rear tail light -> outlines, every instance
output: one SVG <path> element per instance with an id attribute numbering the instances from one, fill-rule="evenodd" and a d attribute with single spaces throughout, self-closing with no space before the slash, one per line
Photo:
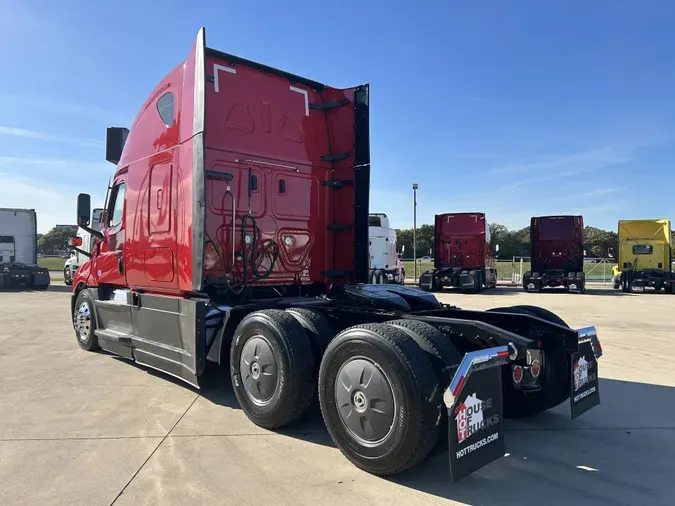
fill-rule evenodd
<path id="1" fill-rule="evenodd" d="M 512 366 L 512 377 L 515 384 L 519 384 L 522 380 L 523 376 L 523 368 L 522 366 L 514 365 L 516 366 Z"/>
<path id="2" fill-rule="evenodd" d="M 533 377 L 537 378 L 539 375 L 541 371 L 541 366 L 539 361 L 535 360 L 532 364 L 530 370 L 531 373 Z"/>

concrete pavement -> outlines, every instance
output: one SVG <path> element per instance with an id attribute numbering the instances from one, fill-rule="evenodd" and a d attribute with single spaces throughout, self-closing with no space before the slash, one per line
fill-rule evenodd
<path id="1" fill-rule="evenodd" d="M 456 484 L 448 484 L 447 453 L 434 456 L 406 474 L 385 480 L 359 471 L 344 458 L 328 438 L 317 409 L 306 420 L 289 429 L 273 433 L 254 426 L 238 408 L 224 369 L 212 368 L 202 393 L 162 375 L 102 353 L 86 353 L 77 346 L 69 318 L 69 289 L 57 282 L 47 292 L 0 292 L 0 504 L 273 504 L 346 504 L 520 504 L 534 501 L 544 504 L 672 504 L 670 480 L 675 468 L 675 350 L 673 346 L 675 297 L 662 294 L 624 294 L 610 290 L 590 290 L 584 295 L 558 293 L 526 294 L 517 289 L 502 287 L 476 295 L 441 294 L 441 300 L 467 308 L 483 309 L 504 305 L 537 304 L 559 313 L 572 327 L 596 324 L 605 354 L 600 363 L 602 405 L 571 422 L 567 403 L 530 420 L 507 422 L 506 444 L 509 455 Z"/>

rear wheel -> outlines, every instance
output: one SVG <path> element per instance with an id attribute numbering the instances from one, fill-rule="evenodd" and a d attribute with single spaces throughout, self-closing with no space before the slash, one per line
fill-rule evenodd
<path id="1" fill-rule="evenodd" d="M 72 279 L 70 272 L 70 267 L 66 266 L 64 269 L 64 283 L 69 286 L 72 285 L 73 280 Z"/>
<path id="2" fill-rule="evenodd" d="M 310 340 L 315 360 L 315 372 L 318 374 L 319 365 L 324 352 L 328 345 L 335 335 L 335 331 L 330 321 L 322 314 L 315 310 L 307 308 L 290 308 L 285 311 L 292 315 L 300 324 L 304 329 Z"/>
<path id="3" fill-rule="evenodd" d="M 96 320 L 95 315 L 94 302 L 88 291 L 85 289 L 78 293 L 74 306 L 73 319 L 73 325 L 79 346 L 86 351 L 96 351 L 100 349 L 98 339 L 95 334 L 96 328 Z"/>
<path id="4" fill-rule="evenodd" d="M 442 393 L 448 388 L 463 356 L 443 333 L 428 323 L 416 320 L 402 319 L 385 322 L 387 324 L 404 330 L 418 345 L 426 354 L 432 365 Z M 447 433 L 448 416 L 446 405 L 442 403 L 439 410 L 439 431 L 441 435 Z M 437 452 L 446 451 L 448 444 L 447 437 L 440 437 L 436 448 Z"/>
<path id="5" fill-rule="evenodd" d="M 542 384 L 542 390 L 528 393 L 515 389 L 511 377 L 511 369 L 509 365 L 502 367 L 502 372 L 504 399 L 504 417 L 509 418 L 519 418 L 532 416 L 556 406 L 560 404 L 569 398 L 570 381 L 570 357 L 561 347 L 546 351 L 544 367 L 544 376 L 540 380 Z M 489 309 L 488 312 L 498 311 L 508 313 L 527 314 L 560 325 L 570 328 L 560 317 L 545 309 L 536 306 L 521 305 L 517 306 Z"/>
<path id="6" fill-rule="evenodd" d="M 522 283 L 522 284 L 524 291 L 529 292 L 528 285 L 530 281 L 530 272 L 526 272 L 523 274 Z"/>
<path id="7" fill-rule="evenodd" d="M 265 310 L 252 313 L 243 318 L 235 331 L 230 352 L 230 369 L 234 392 L 242 409 L 250 420 L 262 427 L 270 429 L 289 425 L 302 417 L 309 407 L 316 392 L 315 360 L 310 341 L 304 329 L 294 316 L 281 310 Z"/>
<path id="8" fill-rule="evenodd" d="M 491 281 L 489 287 L 490 288 L 496 288 L 497 286 L 498 277 L 496 269 L 490 271 L 491 275 Z"/>
<path id="9" fill-rule="evenodd" d="M 342 332 L 330 343 L 322 360 L 319 377 L 319 398 L 323 417 L 331 438 L 343 454 L 356 466 L 368 472 L 379 475 L 395 474 L 416 465 L 429 454 L 438 439 L 438 413 L 443 402 L 438 382 L 429 359 L 407 332 L 394 326 L 385 324 L 366 324 L 348 328 Z"/>

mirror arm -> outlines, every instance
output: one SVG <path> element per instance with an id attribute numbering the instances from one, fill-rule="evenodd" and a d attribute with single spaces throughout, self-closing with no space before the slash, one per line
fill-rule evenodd
<path id="1" fill-rule="evenodd" d="M 98 239 L 102 240 L 106 239 L 103 233 L 88 226 L 81 224 L 77 225 L 84 230 L 92 235 L 92 237 L 98 238 Z"/>
<path id="2" fill-rule="evenodd" d="M 92 254 L 76 247 L 73 247 L 72 250 L 87 257 L 87 258 L 91 258 L 92 256 Z"/>

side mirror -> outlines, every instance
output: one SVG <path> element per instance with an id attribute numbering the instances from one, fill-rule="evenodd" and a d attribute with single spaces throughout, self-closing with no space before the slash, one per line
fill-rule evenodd
<path id="1" fill-rule="evenodd" d="M 91 200 L 90 195 L 82 193 L 78 195 L 77 202 L 77 223 L 79 227 L 86 228 L 90 224 L 91 208 L 90 209 Z"/>
<path id="2" fill-rule="evenodd" d="M 92 228 L 99 230 L 101 229 L 103 215 L 104 209 L 100 208 L 94 208 L 92 214 L 92 220 L 91 224 Z"/>
<path id="3" fill-rule="evenodd" d="M 118 164 L 121 158 L 123 150 L 129 131 L 127 128 L 121 127 L 108 127 L 106 133 L 106 160 L 116 165 Z"/>
<path id="4" fill-rule="evenodd" d="M 82 238 L 78 236 L 74 237 L 72 237 L 68 239 L 67 243 L 70 248 L 82 246 L 83 242 Z"/>

